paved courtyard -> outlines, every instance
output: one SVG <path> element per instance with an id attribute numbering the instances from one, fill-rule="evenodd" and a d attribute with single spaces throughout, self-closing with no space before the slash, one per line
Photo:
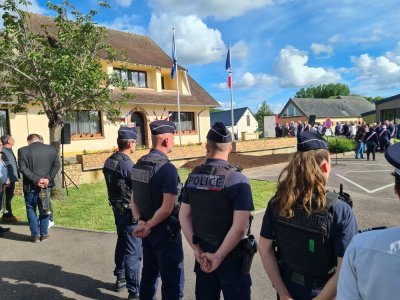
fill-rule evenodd
<path id="1" fill-rule="evenodd" d="M 29 230 L 26 225 L 12 225 L 12 231 L 0 239 L 0 299 L 126 299 L 127 292 L 116 293 L 112 291 L 114 282 L 113 269 L 113 251 L 116 239 L 116 234 L 84 231 L 55 228 L 51 229 L 51 237 L 49 241 L 43 243 L 33 244 L 27 241 Z M 339 158 L 336 166 L 333 158 L 333 167 L 329 185 L 338 191 L 340 183 L 344 183 L 345 190 L 352 195 L 354 202 L 354 210 L 361 228 L 381 225 L 394 226 L 400 224 L 400 202 L 396 197 L 393 191 L 393 179 L 390 174 L 392 169 L 380 154 L 376 161 L 355 160 L 350 156 Z M 275 299 L 275 294 L 263 269 L 260 258 L 256 255 L 251 272 L 253 277 L 252 298 L 256 300 Z M 189 246 L 185 243 L 185 270 L 186 274 L 185 299 L 194 299 L 194 279 L 193 268 L 194 260 Z M 275 181 L 284 164 L 250 169 L 244 171 L 250 178 Z M 263 215 L 263 211 L 256 215 L 252 230 L 258 238 Z"/>

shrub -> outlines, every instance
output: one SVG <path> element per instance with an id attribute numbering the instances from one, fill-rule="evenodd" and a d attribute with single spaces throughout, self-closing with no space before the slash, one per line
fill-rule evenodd
<path id="1" fill-rule="evenodd" d="M 393 143 L 399 143 L 400 141 L 400 139 L 393 139 Z"/>
<path id="2" fill-rule="evenodd" d="M 329 151 L 333 153 L 340 153 L 352 151 L 355 151 L 357 146 L 356 142 L 354 140 L 345 138 L 343 137 L 329 137 L 328 139 Z"/>

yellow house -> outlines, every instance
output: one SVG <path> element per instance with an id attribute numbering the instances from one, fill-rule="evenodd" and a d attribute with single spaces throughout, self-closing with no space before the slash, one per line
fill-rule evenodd
<path id="1" fill-rule="evenodd" d="M 108 121 L 102 111 L 68 111 L 71 130 L 71 143 L 65 146 L 65 152 L 66 156 L 78 153 L 84 150 L 89 151 L 110 149 L 116 146 L 117 131 L 121 123 L 136 126 L 138 133 L 138 144 L 147 147 L 151 146 L 149 123 L 157 118 L 170 116 L 170 121 L 178 123 L 176 90 L 179 89 L 180 96 L 181 126 L 182 130 L 181 134 L 182 144 L 205 142 L 207 132 L 210 126 L 210 108 L 219 106 L 218 102 L 211 96 L 189 75 L 187 70 L 179 66 L 178 75 L 179 80 L 177 88 L 175 78 L 171 79 L 170 73 L 173 61 L 165 52 L 148 37 L 114 30 L 107 30 L 108 39 L 110 43 L 118 53 L 122 53 L 131 61 L 122 68 L 122 62 L 113 63 L 102 61 L 103 68 L 110 74 L 117 72 L 120 77 L 129 81 L 132 85 L 127 91 L 135 96 L 128 104 L 120 108 L 121 112 L 121 119 L 114 123 Z M 27 113 L 21 113 L 15 114 L 6 109 L 0 110 L 0 135 L 10 133 L 16 140 L 15 149 L 26 145 L 26 136 L 31 133 L 38 133 L 42 135 L 45 142 L 49 142 L 49 136 L 48 121 L 46 115 L 38 115 L 40 107 L 30 107 Z M 52 24 L 52 19 L 41 15 L 31 14 L 30 23 L 33 30 L 41 31 L 40 24 Z M 121 91 L 114 90 L 111 95 L 116 98 L 121 96 Z M 175 142 L 179 144 L 179 138 L 177 133 Z"/>

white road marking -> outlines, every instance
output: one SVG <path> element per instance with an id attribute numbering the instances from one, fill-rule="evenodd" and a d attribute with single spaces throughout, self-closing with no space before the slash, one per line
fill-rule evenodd
<path id="1" fill-rule="evenodd" d="M 394 186 L 394 183 L 381 187 L 371 191 L 372 190 L 369 190 L 355 182 L 354 182 L 347 178 L 341 175 L 337 174 L 336 175 L 341 178 L 358 187 L 368 193 L 370 193 L 370 194 L 378 191 L 389 187 Z"/>

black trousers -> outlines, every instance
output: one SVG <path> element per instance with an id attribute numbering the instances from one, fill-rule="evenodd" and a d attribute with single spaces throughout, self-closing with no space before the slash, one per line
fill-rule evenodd
<path id="1" fill-rule="evenodd" d="M 11 183 L 10 184 L 10 185 L 5 188 L 5 192 L 3 195 L 3 197 L 5 197 L 6 210 L 7 210 L 9 214 L 12 214 L 12 211 L 11 202 L 14 195 L 15 186 L 15 182 Z"/>
<path id="2" fill-rule="evenodd" d="M 374 143 L 367 143 L 367 159 L 370 159 L 370 155 L 372 152 L 372 157 L 374 161 L 375 159 L 376 144 Z"/>

